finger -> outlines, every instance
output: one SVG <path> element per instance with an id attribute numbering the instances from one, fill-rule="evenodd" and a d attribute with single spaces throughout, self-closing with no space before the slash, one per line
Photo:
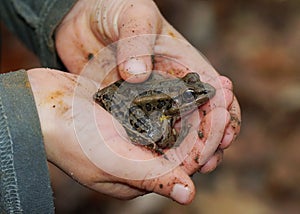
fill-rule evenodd
<path id="1" fill-rule="evenodd" d="M 208 160 L 214 153 L 217 149 L 222 140 L 225 129 L 227 126 L 229 122 L 230 118 L 230 116 L 227 110 L 223 108 L 216 108 L 210 112 L 206 117 L 204 117 L 202 123 L 201 121 L 200 129 L 203 133 L 203 136 L 202 141 L 204 142 L 204 146 L 202 150 L 201 151 L 198 161 L 200 165 L 201 165 L 205 164 Z"/>
<path id="2" fill-rule="evenodd" d="M 181 204 L 187 204 L 191 203 L 195 195 L 195 187 L 191 179 L 182 169 L 179 167 L 168 173 L 157 178 L 140 181 L 130 181 L 129 184 L 140 189 L 144 189 L 150 192 L 154 192 L 156 193 L 170 198 Z"/>
<path id="3" fill-rule="evenodd" d="M 155 34 L 158 33 L 160 26 L 160 15 L 158 9 L 152 1 L 128 1 L 125 5 L 118 19 L 119 39 L 117 47 L 117 58 L 119 67 L 119 71 L 122 78 L 130 82 L 140 82 L 146 80 L 151 73 L 152 69 L 152 60 L 153 50 L 156 38 Z"/>
<path id="4" fill-rule="evenodd" d="M 224 89 L 232 91 L 233 87 L 231 80 L 224 76 L 219 76 L 219 75 L 217 76 L 212 78 L 206 77 L 207 78 L 207 82 L 213 86 L 215 87 L 215 89 L 219 90 Z"/>
<path id="5" fill-rule="evenodd" d="M 84 66 L 104 47 L 95 36 L 91 30 L 87 19 L 82 20 L 78 18 L 76 19 L 71 19 L 62 23 L 56 31 L 55 36 L 55 47 L 60 59 L 64 64 L 69 72 L 76 74 L 80 74 L 83 70 Z M 93 71 L 98 71 L 99 67 L 98 69 Z M 94 73 L 100 73 L 96 72 Z"/>
<path id="6" fill-rule="evenodd" d="M 220 146 L 221 149 L 225 149 L 229 147 L 230 145 L 235 139 L 239 133 L 240 132 L 241 122 L 241 112 L 240 107 L 235 97 L 233 97 L 233 102 L 229 108 L 230 118 L 230 122 L 227 128 L 226 129 L 225 133 Z"/>
<path id="7" fill-rule="evenodd" d="M 215 108 L 202 118 L 198 133 L 188 135 L 185 140 L 189 142 L 194 142 L 196 137 L 196 142 L 193 147 L 191 151 L 187 157 L 183 162 L 182 167 L 186 173 L 191 174 L 207 163 L 215 153 L 219 146 L 225 129 L 229 122 L 230 116 L 227 110 L 223 108 Z"/>
<path id="8" fill-rule="evenodd" d="M 204 173 L 208 173 L 212 171 L 222 162 L 223 156 L 223 150 L 219 149 L 218 149 L 212 157 L 200 168 L 199 172 Z"/>
<path id="9" fill-rule="evenodd" d="M 233 94 L 231 90 L 225 89 L 221 88 L 223 89 L 217 89 L 215 96 L 207 103 L 201 107 L 201 111 L 200 111 L 203 115 L 204 116 L 209 113 L 209 112 L 215 108 L 221 108 L 228 109 L 228 108 L 233 101 Z"/>

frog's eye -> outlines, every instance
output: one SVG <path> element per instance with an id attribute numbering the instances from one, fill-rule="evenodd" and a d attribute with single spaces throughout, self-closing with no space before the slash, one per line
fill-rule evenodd
<path id="1" fill-rule="evenodd" d="M 187 90 L 183 92 L 182 97 L 184 102 L 191 102 L 195 100 L 195 94 L 194 90 L 188 89 Z"/>

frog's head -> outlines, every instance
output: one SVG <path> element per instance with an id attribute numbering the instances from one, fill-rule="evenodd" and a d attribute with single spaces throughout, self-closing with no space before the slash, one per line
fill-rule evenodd
<path id="1" fill-rule="evenodd" d="M 205 103 L 215 95 L 215 88 L 209 84 L 201 82 L 200 78 L 198 73 L 188 73 L 187 75 L 182 78 L 186 86 L 186 88 L 182 93 L 182 97 L 184 102 L 187 103 L 193 100 L 196 104 L 197 105 L 201 105 Z"/>
<path id="2" fill-rule="evenodd" d="M 187 75 L 182 78 L 185 87 L 182 87 L 181 92 L 177 94 L 179 95 L 177 97 L 173 97 L 173 101 L 175 101 L 177 107 L 173 107 L 169 112 L 171 114 L 177 114 L 180 112 L 185 112 L 200 106 L 204 104 L 210 100 L 215 94 L 215 88 L 209 84 L 201 82 L 200 78 L 198 73 L 188 73 Z"/>

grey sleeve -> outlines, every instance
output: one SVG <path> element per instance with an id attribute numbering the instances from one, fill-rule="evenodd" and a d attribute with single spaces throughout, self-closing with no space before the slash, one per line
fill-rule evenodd
<path id="1" fill-rule="evenodd" d="M 9 29 L 13 31 L 40 59 L 42 66 L 61 69 L 63 66 L 55 50 L 54 35 L 55 30 L 63 18 L 71 8 L 75 4 L 77 0 L 1 0 L 0 7 L 0 17 Z"/>
<path id="2" fill-rule="evenodd" d="M 29 81 L 28 80 L 27 74 L 24 70 L 0 75 L 0 213 L 53 213 L 54 209 L 48 169 L 46 157 L 40 125 L 39 119 Z"/>

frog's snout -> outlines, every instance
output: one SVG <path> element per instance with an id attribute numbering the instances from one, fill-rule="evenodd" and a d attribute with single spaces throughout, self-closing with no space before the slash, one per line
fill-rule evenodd
<path id="1" fill-rule="evenodd" d="M 209 98 L 210 99 L 215 95 L 216 91 L 216 89 L 211 85 L 207 83 L 203 83 L 204 85 L 204 89 L 205 93 Z"/>

